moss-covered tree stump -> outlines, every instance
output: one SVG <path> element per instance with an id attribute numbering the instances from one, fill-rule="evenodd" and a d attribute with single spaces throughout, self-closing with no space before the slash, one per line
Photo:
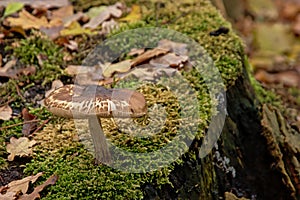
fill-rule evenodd
<path id="1" fill-rule="evenodd" d="M 248 63 L 243 51 L 243 44 L 231 28 L 230 24 L 224 20 L 216 9 L 206 0 L 195 1 L 191 0 L 182 1 L 155 1 L 137 2 L 141 7 L 144 14 L 140 22 L 122 26 L 122 30 L 133 28 L 149 26 L 159 26 L 178 31 L 193 39 L 205 48 L 219 70 L 226 87 L 228 113 L 222 133 L 212 152 L 203 158 L 199 157 L 199 149 L 204 137 L 197 137 L 190 147 L 189 151 L 169 166 L 156 171 L 142 174 L 124 173 L 103 165 L 95 166 L 92 155 L 79 142 L 73 121 L 65 120 L 61 121 L 55 120 L 33 138 L 38 141 L 40 145 L 36 146 L 34 158 L 31 163 L 26 165 L 25 173 L 30 174 L 44 171 L 48 176 L 55 172 L 60 177 L 55 185 L 48 188 L 44 195 L 43 199 L 206 199 L 235 199 L 239 197 L 263 199 L 296 199 L 299 195 L 300 189 L 299 170 L 299 135 L 289 126 L 280 113 L 280 109 L 272 105 L 273 100 L 252 78 L 248 71 Z M 109 1 L 92 1 L 84 0 L 75 2 L 80 9 L 85 9 L 83 6 L 113 3 Z M 229 33 L 209 34 L 221 27 L 229 27 Z M 195 86 L 202 80 L 194 78 Z M 205 134 L 207 126 L 198 131 Z M 133 4 L 131 1 L 127 1 L 127 5 Z"/>

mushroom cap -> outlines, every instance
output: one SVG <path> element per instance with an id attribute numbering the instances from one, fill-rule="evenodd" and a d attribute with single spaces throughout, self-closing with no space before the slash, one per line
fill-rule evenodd
<path id="1" fill-rule="evenodd" d="M 49 96 L 45 98 L 44 103 L 46 108 L 55 115 L 68 118 L 86 118 L 92 116 L 97 116 L 106 118 L 113 117 L 139 117 L 145 115 L 147 112 L 147 107 L 146 102 L 144 96 L 140 93 L 133 90 L 125 89 L 108 89 L 104 87 L 92 85 L 86 86 L 70 85 L 66 85 L 59 88 L 52 92 Z"/>

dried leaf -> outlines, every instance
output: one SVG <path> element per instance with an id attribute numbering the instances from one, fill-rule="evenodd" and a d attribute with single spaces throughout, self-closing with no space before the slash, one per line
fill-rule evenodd
<path id="1" fill-rule="evenodd" d="M 6 106 L 1 106 L 0 109 L 0 119 L 3 120 L 9 120 L 11 118 L 12 114 L 12 110 L 10 106 L 8 105 L 4 105 Z"/>
<path id="2" fill-rule="evenodd" d="M 117 18 L 121 17 L 122 13 L 122 10 L 119 8 L 123 5 L 119 3 L 117 3 L 111 6 L 108 6 L 106 9 L 99 13 L 96 17 L 92 18 L 91 19 L 88 23 L 83 26 L 85 28 L 95 29 L 96 28 L 100 25 L 105 21 L 111 18 L 111 17 L 115 17 Z"/>
<path id="3" fill-rule="evenodd" d="M 67 5 L 69 6 L 65 6 L 53 11 L 51 16 L 50 19 L 56 19 L 54 18 L 62 19 L 66 17 L 72 16 L 74 13 L 74 9 L 72 5 Z"/>
<path id="4" fill-rule="evenodd" d="M 142 15 L 141 14 L 141 7 L 138 5 L 132 5 L 131 10 L 131 11 L 128 15 L 124 17 L 119 19 L 119 21 L 125 21 L 131 23 L 135 22 L 141 19 Z"/>
<path id="5" fill-rule="evenodd" d="M 23 195 L 24 193 L 25 195 L 28 190 L 29 184 L 30 182 L 34 183 L 39 177 L 43 175 L 43 174 L 44 173 L 40 172 L 33 176 L 29 176 L 24 178 L 23 179 L 10 182 L 7 186 L 8 186 L 7 192 L 17 192 L 22 191 Z"/>
<path id="6" fill-rule="evenodd" d="M 53 40 L 59 37 L 60 35 L 60 31 L 64 29 L 64 26 L 62 25 L 60 26 L 45 27 L 41 27 L 40 30 L 42 32 L 48 36 L 49 38 Z"/>
<path id="7" fill-rule="evenodd" d="M 24 3 L 20 2 L 12 2 L 10 3 L 6 6 L 5 11 L 3 15 L 3 19 L 4 18 L 19 11 L 20 10 L 24 7 Z"/>
<path id="8" fill-rule="evenodd" d="M 93 18 L 100 14 L 101 12 L 106 11 L 104 10 L 108 7 L 106 6 L 100 6 L 98 7 L 92 7 L 85 13 L 89 18 Z"/>
<path id="9" fill-rule="evenodd" d="M 106 34 L 112 33 L 111 32 L 111 31 L 119 28 L 119 26 L 117 22 L 114 20 L 112 19 L 108 21 L 104 21 L 102 24 L 102 28 L 101 33 L 105 35 Z"/>
<path id="10" fill-rule="evenodd" d="M 187 48 L 187 44 L 183 43 L 174 42 L 166 39 L 162 39 L 164 40 L 159 41 L 158 46 L 160 48 L 166 49 L 170 49 L 171 52 L 174 52 L 179 55 L 187 55 L 188 51 Z"/>
<path id="11" fill-rule="evenodd" d="M 277 73 L 272 74 L 267 72 L 263 70 L 259 70 L 255 75 L 255 78 L 260 81 L 262 82 L 269 83 L 281 83 L 287 86 L 298 87 L 300 88 L 300 77 L 298 72 L 294 71 L 285 71 Z"/>
<path id="12" fill-rule="evenodd" d="M 126 78 L 132 76 L 136 77 L 137 78 L 141 81 L 153 81 L 163 76 L 171 77 L 174 76 L 175 73 L 179 73 L 177 69 L 171 68 L 170 67 L 164 68 L 153 67 L 152 65 L 148 64 L 145 64 L 138 66 L 133 69 L 129 72 L 125 74 L 123 74 L 117 75 L 121 78 Z"/>
<path id="13" fill-rule="evenodd" d="M 143 49 L 138 49 L 134 48 L 132 49 L 131 49 L 129 53 L 126 55 L 131 56 L 140 55 L 145 52 L 145 51 L 144 47 Z"/>
<path id="14" fill-rule="evenodd" d="M 6 192 L 5 194 L 1 194 L 0 192 L 0 199 L 3 200 L 13 200 L 17 199 L 16 194 L 16 192 Z"/>
<path id="15" fill-rule="evenodd" d="M 77 13 L 70 16 L 65 17 L 62 19 L 64 27 L 69 27 L 72 23 L 77 21 L 85 17 L 85 15 L 81 12 L 77 12 Z"/>
<path id="16" fill-rule="evenodd" d="M 168 67 L 181 68 L 185 65 L 182 64 L 184 63 L 188 60 L 188 56 L 181 56 L 177 55 L 174 53 L 168 53 L 168 54 L 152 59 L 151 59 L 149 63 L 152 65 L 156 67 Z"/>
<path id="17" fill-rule="evenodd" d="M 27 136 L 31 134 L 36 128 L 37 127 L 37 123 L 35 122 L 30 122 L 28 123 L 24 123 L 22 128 L 22 132 L 23 136 Z M 25 122 L 26 122 L 36 119 L 36 116 L 29 113 L 28 111 L 29 110 L 25 108 L 22 110 L 22 114 L 24 121 Z"/>
<path id="18" fill-rule="evenodd" d="M 28 5 L 34 8 L 47 8 L 60 7 L 69 5 L 69 1 L 67 0 L 1 0 L 0 2 L 0 6 L 5 6 L 5 7 L 9 4 L 15 2 L 24 3 L 22 4 Z"/>
<path id="19" fill-rule="evenodd" d="M 90 34 L 96 34 L 96 32 L 94 32 L 88 29 L 82 28 L 79 23 L 75 21 L 76 22 L 72 22 L 70 26 L 65 29 L 64 28 L 61 32 L 60 30 L 60 35 L 63 36 L 73 35 Z"/>
<path id="20" fill-rule="evenodd" d="M 69 49 L 69 50 L 74 51 L 78 50 L 78 43 L 77 42 L 73 40 L 69 40 L 68 43 L 66 43 L 63 45 Z"/>
<path id="21" fill-rule="evenodd" d="M 57 175 L 53 175 L 47 179 L 44 183 L 36 187 L 33 192 L 29 194 L 25 194 L 20 197 L 19 200 L 36 200 L 34 199 L 40 198 L 39 192 L 41 192 L 46 186 L 50 185 L 54 185 L 58 179 L 58 176 Z"/>
<path id="22" fill-rule="evenodd" d="M 32 154 L 32 150 L 31 147 L 36 144 L 36 141 L 32 140 L 31 142 L 27 137 L 22 137 L 17 139 L 13 137 L 11 139 L 10 137 L 10 142 L 6 147 L 7 152 L 11 154 L 8 156 L 8 160 L 11 161 L 13 161 L 15 156 L 29 156 Z"/>
<path id="23" fill-rule="evenodd" d="M 112 75 L 116 72 L 124 73 L 125 72 L 129 71 L 131 67 L 131 60 L 126 60 L 124 61 L 123 61 L 116 63 L 108 65 L 103 71 L 103 76 L 106 77 L 112 77 Z"/>
<path id="24" fill-rule="evenodd" d="M 66 69 L 65 70 L 66 73 L 72 76 L 74 75 L 85 73 L 91 73 L 95 72 L 96 68 L 96 66 L 90 66 L 74 65 L 68 65 Z"/>
<path id="25" fill-rule="evenodd" d="M 157 56 L 162 55 L 163 55 L 169 52 L 169 50 L 168 49 L 160 48 L 155 48 L 153 49 L 152 49 L 140 55 L 134 59 L 132 61 L 132 67 L 135 66 L 136 66 L 150 60 L 151 59 Z"/>
<path id="26" fill-rule="evenodd" d="M 38 29 L 42 27 L 47 27 L 58 26 L 62 24 L 61 20 L 59 19 L 55 19 L 49 22 L 45 16 L 43 16 L 40 18 L 38 18 L 34 16 L 29 13 L 24 9 L 19 13 L 19 17 L 17 18 L 12 17 L 8 17 L 6 20 L 9 22 L 10 26 L 19 26 L 26 30 L 26 29 L 30 29 L 33 28 Z"/>
<path id="27" fill-rule="evenodd" d="M 16 64 L 17 60 L 13 59 L 15 60 L 11 60 L 6 63 L 5 66 L 1 67 L 0 68 L 0 73 L 5 73 Z"/>

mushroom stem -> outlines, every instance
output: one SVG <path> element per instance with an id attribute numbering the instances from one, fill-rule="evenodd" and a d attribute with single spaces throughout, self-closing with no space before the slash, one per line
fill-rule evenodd
<path id="1" fill-rule="evenodd" d="M 92 116 L 88 118 L 89 127 L 91 136 L 92 136 L 92 140 L 94 145 L 95 154 L 96 164 L 105 163 L 109 164 L 110 162 L 111 164 L 111 156 L 107 143 L 106 138 L 103 131 L 100 118 L 96 116 Z"/>

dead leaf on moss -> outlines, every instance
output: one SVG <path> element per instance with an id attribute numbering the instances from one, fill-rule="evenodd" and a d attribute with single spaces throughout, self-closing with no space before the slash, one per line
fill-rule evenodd
<path id="1" fill-rule="evenodd" d="M 0 67 L 0 77 L 2 72 L 3 75 L 5 73 L 16 64 L 17 60 L 14 59 L 9 61 L 2 67 Z"/>
<path id="2" fill-rule="evenodd" d="M 144 48 L 140 49 L 134 48 L 132 49 L 131 49 L 129 53 L 126 54 L 129 56 L 133 56 L 140 55 L 145 52 L 145 49 Z"/>
<path id="3" fill-rule="evenodd" d="M 117 18 L 121 17 L 122 13 L 122 11 L 120 8 L 124 7 L 123 6 L 121 3 L 117 3 L 111 6 L 108 6 L 101 12 L 95 17 L 90 19 L 91 20 L 82 27 L 87 28 L 93 29 L 97 28 L 100 25 L 105 21 L 110 19 L 112 17 Z"/>
<path id="4" fill-rule="evenodd" d="M 54 185 L 58 179 L 58 176 L 57 175 L 53 175 L 47 179 L 44 183 L 36 187 L 33 192 L 29 194 L 25 194 L 20 197 L 19 200 L 34 200 L 38 198 L 40 198 L 40 196 L 39 192 L 41 192 L 45 187 L 50 185 Z"/>
<path id="5" fill-rule="evenodd" d="M 28 5 L 34 8 L 48 8 L 59 7 L 66 6 L 70 4 L 68 0 L 1 0 L 0 2 L 0 6 L 5 6 L 5 7 L 9 4 L 13 2 L 17 2 L 22 3 L 26 5 Z"/>
<path id="6" fill-rule="evenodd" d="M 69 6 L 65 6 L 53 11 L 52 12 L 50 18 L 50 19 L 54 19 L 57 18 L 62 19 L 66 17 L 72 16 L 74 13 L 74 9 L 72 5 L 67 5 Z"/>
<path id="7" fill-rule="evenodd" d="M 152 49 L 140 55 L 134 59 L 132 61 L 132 67 L 136 66 L 150 60 L 151 59 L 156 57 L 160 55 L 163 55 L 169 52 L 169 49 L 159 48 L 155 48 L 153 49 Z"/>
<path id="8" fill-rule="evenodd" d="M 168 49 L 172 52 L 174 52 L 179 55 L 187 55 L 188 51 L 187 48 L 187 44 L 183 43 L 174 42 L 170 40 L 164 39 L 160 41 L 159 40 L 158 46 L 159 48 Z"/>
<path id="9" fill-rule="evenodd" d="M 123 21 L 130 22 L 130 23 L 135 22 L 141 19 L 142 15 L 141 14 L 141 7 L 138 5 L 134 5 L 136 4 L 132 5 L 131 10 L 131 11 L 128 15 L 124 17 L 119 19 L 119 21 Z"/>
<path id="10" fill-rule="evenodd" d="M 108 65 L 103 71 L 103 76 L 106 77 L 112 77 L 112 75 L 116 72 L 125 73 L 123 72 L 128 72 L 131 68 L 131 60 L 126 60 L 116 63 Z"/>
<path id="11" fill-rule="evenodd" d="M 11 139 L 10 137 L 10 142 L 6 147 L 7 152 L 11 154 L 8 156 L 8 160 L 11 161 L 13 161 L 15 156 L 21 156 L 19 157 L 25 156 L 29 156 L 32 154 L 32 150 L 31 147 L 36 144 L 36 141 L 32 140 L 31 142 L 27 137 L 22 137 L 17 139 L 13 137 Z"/>
<path id="12" fill-rule="evenodd" d="M 24 108 L 22 111 L 22 115 L 24 120 L 24 123 L 22 128 L 22 132 L 23 136 L 27 136 L 31 134 L 37 127 L 37 122 L 29 122 L 37 118 L 35 115 L 29 113 L 28 109 Z"/>
<path id="13" fill-rule="evenodd" d="M 23 28 L 25 30 L 33 28 L 38 29 L 42 27 L 47 27 L 58 26 L 62 24 L 62 22 L 61 20 L 56 18 L 57 19 L 51 20 L 49 23 L 45 16 L 43 16 L 40 18 L 38 18 L 32 15 L 24 9 L 19 13 L 19 17 L 15 18 L 16 17 L 9 17 L 5 20 L 9 22 L 10 26 L 19 26 Z"/>
<path id="14" fill-rule="evenodd" d="M 188 56 L 181 56 L 177 55 L 174 53 L 168 53 L 168 54 L 152 59 L 151 59 L 149 63 L 154 66 L 159 67 L 168 67 L 181 68 L 183 67 L 185 62 L 187 62 L 188 58 Z"/>
<path id="15" fill-rule="evenodd" d="M 89 29 L 86 29 L 82 27 L 81 26 L 77 21 L 72 22 L 67 28 L 66 28 L 60 31 L 60 35 L 63 36 L 73 35 L 74 37 L 74 35 L 89 34 L 89 35 L 91 34 L 95 34 L 97 33 Z"/>
<path id="16" fill-rule="evenodd" d="M 11 118 L 12 114 L 12 110 L 10 106 L 8 105 L 4 105 L 6 106 L 1 106 L 0 109 L 0 119 L 3 120 L 9 120 Z"/>
<path id="17" fill-rule="evenodd" d="M 105 21 L 102 23 L 102 27 L 101 34 L 105 34 L 104 35 L 111 33 L 111 31 L 119 28 L 119 26 L 117 22 L 113 19 L 108 20 L 110 21 Z"/>
<path id="18" fill-rule="evenodd" d="M 20 180 L 13 181 L 8 184 L 7 187 L 8 187 L 7 192 L 16 192 L 14 193 L 21 191 L 25 195 L 28 190 L 29 184 L 30 182 L 33 183 L 41 176 L 44 174 L 41 172 L 40 172 L 35 175 L 26 177 Z"/>
<path id="19" fill-rule="evenodd" d="M 129 72 L 124 74 L 118 74 L 118 77 L 122 79 L 125 78 L 132 76 L 136 77 L 137 78 L 141 81 L 154 81 L 154 80 L 163 76 L 171 77 L 174 76 L 175 73 L 178 73 L 178 70 L 173 68 L 167 67 L 168 68 L 155 67 L 149 64 L 144 64 L 136 67 Z"/>

